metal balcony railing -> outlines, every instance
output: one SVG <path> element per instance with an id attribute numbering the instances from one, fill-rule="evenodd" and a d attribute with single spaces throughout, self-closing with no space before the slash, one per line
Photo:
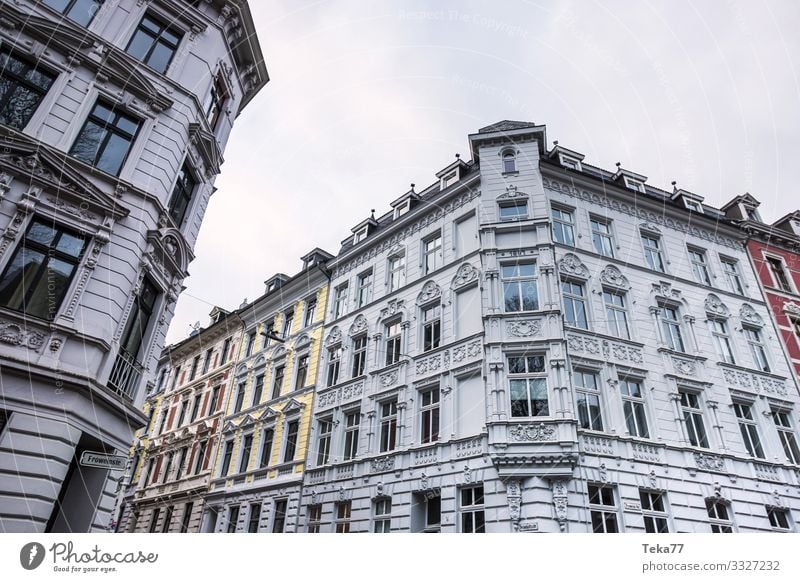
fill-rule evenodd
<path id="1" fill-rule="evenodd" d="M 144 370 L 143 366 L 134 357 L 127 353 L 124 349 L 120 349 L 109 378 L 108 385 L 119 395 L 128 400 L 132 401 Z"/>

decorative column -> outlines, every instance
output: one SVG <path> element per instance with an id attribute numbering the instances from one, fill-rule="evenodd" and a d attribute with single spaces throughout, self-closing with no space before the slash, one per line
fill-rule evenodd
<path id="1" fill-rule="evenodd" d="M 649 306 L 649 311 L 656 331 L 659 344 L 663 346 L 666 345 L 665 340 L 663 336 L 663 331 L 661 328 L 659 320 L 660 308 L 656 306 Z"/>
<path id="2" fill-rule="evenodd" d="M 405 446 L 409 443 L 404 442 L 407 440 L 407 436 L 412 431 L 405 430 L 406 412 L 407 405 L 406 401 L 400 402 L 398 398 L 397 409 L 398 409 L 397 428 L 398 434 L 396 437 L 397 446 Z"/>
<path id="3" fill-rule="evenodd" d="M 696 321 L 695 317 L 687 314 L 683 317 L 685 322 L 687 323 L 690 331 L 690 335 L 692 339 L 694 347 L 694 354 L 700 354 L 699 345 L 697 339 L 694 325 Z"/>
<path id="4" fill-rule="evenodd" d="M 685 443 L 689 443 L 684 423 L 685 423 L 680 406 L 680 401 L 681 397 L 679 393 L 675 392 L 670 394 L 670 399 L 672 403 L 675 421 L 678 426 L 678 430 L 680 435 L 680 440 Z"/>
<path id="5" fill-rule="evenodd" d="M 547 309 L 559 309 L 560 307 L 559 302 L 554 297 L 553 290 L 554 280 L 553 282 L 555 269 L 553 266 L 542 266 L 540 270 L 543 282 L 542 287 L 544 290 L 544 303 Z"/>
<path id="6" fill-rule="evenodd" d="M 383 352 L 386 350 L 381 349 L 382 345 L 381 343 L 382 335 L 381 333 L 375 333 L 372 337 L 375 346 L 373 350 L 374 354 L 374 365 L 376 369 L 383 367 L 381 360 L 381 356 L 385 354 Z"/>
<path id="7" fill-rule="evenodd" d="M 560 531 L 566 532 L 567 530 L 568 489 L 568 480 L 564 479 L 559 480 L 554 480 L 551 482 L 552 492 L 556 518 L 559 524 Z"/>
<path id="8" fill-rule="evenodd" d="M 457 431 L 457 423 L 458 417 L 456 409 L 456 395 L 450 396 L 453 391 L 452 386 L 454 379 L 450 373 L 442 378 L 443 384 L 440 390 L 442 396 L 442 400 L 447 400 L 447 407 L 442 401 L 442 416 L 440 419 L 440 429 L 450 424 L 451 431 L 450 438 L 455 438 Z"/>
<path id="9" fill-rule="evenodd" d="M 719 440 L 719 445 L 722 450 L 726 450 L 727 448 L 724 437 L 724 433 L 723 428 L 719 420 L 718 415 L 718 408 L 719 402 L 712 400 L 706 402 L 708 408 L 710 409 L 714 428 L 716 429 L 716 433 Z"/>
<path id="10" fill-rule="evenodd" d="M 488 380 L 489 396 L 487 400 L 488 407 L 487 416 L 494 421 L 505 420 L 507 416 L 504 400 L 505 392 L 499 382 L 500 373 L 503 368 L 503 364 L 499 362 L 494 362 L 489 364 L 489 376 Z"/>
<path id="11" fill-rule="evenodd" d="M 488 302 L 489 306 L 488 311 L 490 313 L 497 313 L 501 311 L 498 296 L 498 289 L 499 271 L 495 270 L 487 270 L 485 273 L 485 279 L 487 283 L 488 297 Z"/>
<path id="12" fill-rule="evenodd" d="M 509 510 L 509 514 L 513 532 L 519 532 L 519 526 L 521 510 L 521 492 L 520 481 L 516 479 L 509 479 L 506 483 L 506 493 Z"/>
<path id="13" fill-rule="evenodd" d="M 566 360 L 562 358 L 552 358 L 549 362 L 552 369 L 554 369 L 555 381 L 554 387 L 555 395 L 555 403 L 558 408 L 554 411 L 556 415 L 563 419 L 571 417 L 572 407 L 569 405 L 571 401 L 569 393 L 569 388 L 563 381 L 565 374 L 561 372 L 566 365 Z"/>
<path id="14" fill-rule="evenodd" d="M 373 448 L 373 438 L 375 433 L 374 420 L 377 413 L 373 410 L 369 410 L 366 414 L 368 421 L 367 432 L 367 436 L 366 451 L 357 451 L 368 454 L 372 452 Z"/>

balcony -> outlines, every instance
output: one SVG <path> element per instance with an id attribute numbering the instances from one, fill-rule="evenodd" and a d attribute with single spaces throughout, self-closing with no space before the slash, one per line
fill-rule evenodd
<path id="1" fill-rule="evenodd" d="M 108 382 L 108 386 L 112 388 L 118 395 L 129 401 L 133 401 L 135 394 L 144 371 L 143 367 L 134 357 L 127 353 L 124 349 L 120 349 L 119 353 L 112 369 Z"/>

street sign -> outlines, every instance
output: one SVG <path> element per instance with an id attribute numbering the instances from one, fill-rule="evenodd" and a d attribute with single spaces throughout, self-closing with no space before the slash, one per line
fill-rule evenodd
<path id="1" fill-rule="evenodd" d="M 111 470 L 124 470 L 127 463 L 127 458 L 124 456 L 116 455 L 112 455 L 100 452 L 84 451 L 80 458 L 80 465 L 90 467 L 96 467 L 105 468 Z"/>

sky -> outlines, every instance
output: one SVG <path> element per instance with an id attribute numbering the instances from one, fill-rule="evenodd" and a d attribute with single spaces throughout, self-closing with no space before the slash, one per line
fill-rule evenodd
<path id="1" fill-rule="evenodd" d="M 264 293 L 264 281 L 279 271 L 291 276 L 302 268 L 300 257 L 317 246 L 335 254 L 353 226 L 369 216 L 371 208 L 379 215 L 414 182 L 418 191 L 436 180 L 434 174 L 454 160 L 456 152 L 469 159 L 468 134 L 504 118 L 546 124 L 548 140 L 585 154 L 585 162 L 612 170 L 618 161 L 624 168 L 648 176 L 648 184 L 670 190 L 673 179 L 679 187 L 704 196 L 707 203 L 717 207 L 746 191 L 761 199 L 761 216 L 768 223 L 800 207 L 800 36 L 800 4 L 793 0 L 562 2 L 489 1 L 433 2 L 250 0 L 254 21 L 271 80 L 237 119 L 195 250 L 195 257 L 167 337 L 168 344 L 185 338 L 196 320 L 205 327 L 214 304 L 232 310 Z"/>

